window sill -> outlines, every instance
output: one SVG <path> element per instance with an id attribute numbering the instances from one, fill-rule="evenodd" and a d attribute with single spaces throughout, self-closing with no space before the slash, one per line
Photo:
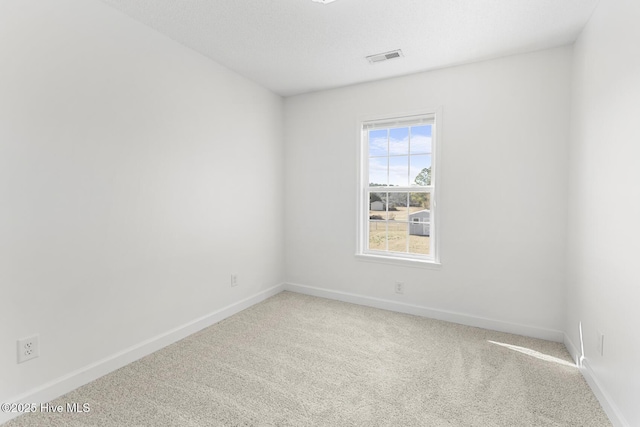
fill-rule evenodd
<path id="1" fill-rule="evenodd" d="M 355 254 L 356 260 L 364 262 L 380 263 L 385 264 L 398 266 L 429 269 L 440 270 L 442 265 L 439 261 L 429 260 L 410 259 L 406 258 L 400 258 L 369 254 Z"/>

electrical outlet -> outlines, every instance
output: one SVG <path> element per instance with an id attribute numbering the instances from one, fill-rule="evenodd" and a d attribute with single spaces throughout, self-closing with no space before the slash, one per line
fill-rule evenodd
<path id="1" fill-rule="evenodd" d="M 29 337 L 17 340 L 17 364 L 22 363 L 31 359 L 39 357 L 39 335 L 34 335 Z"/>
<path id="2" fill-rule="evenodd" d="M 231 274 L 231 287 L 234 287 L 238 285 L 238 275 L 236 274 Z"/>
<path id="3" fill-rule="evenodd" d="M 604 356 L 604 334 L 600 331 L 596 331 L 597 335 L 597 349 L 598 353 L 600 356 Z"/>
<path id="4" fill-rule="evenodd" d="M 395 285 L 395 293 L 400 294 L 404 294 L 404 282 L 396 282 Z"/>

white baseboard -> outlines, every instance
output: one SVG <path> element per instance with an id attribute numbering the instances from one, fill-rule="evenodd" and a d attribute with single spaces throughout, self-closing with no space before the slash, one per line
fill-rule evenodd
<path id="1" fill-rule="evenodd" d="M 430 318 L 476 327 L 526 336 L 558 342 L 563 342 L 564 335 L 563 331 L 542 328 L 469 315 L 460 313 L 442 310 L 395 301 L 338 291 L 291 283 L 284 283 L 284 290 L 346 302 Z"/>
<path id="2" fill-rule="evenodd" d="M 581 365 L 581 360 L 582 354 L 574 344 L 566 333 L 564 333 L 563 342 L 567 350 L 578 367 L 582 366 Z"/>
<path id="3" fill-rule="evenodd" d="M 589 365 L 588 360 L 583 359 L 580 369 L 583 376 L 592 390 L 614 427 L 629 427 L 631 426 L 626 420 L 612 400 L 602 387 L 594 372 Z"/>
<path id="4" fill-rule="evenodd" d="M 162 334 L 144 341 L 136 345 L 63 376 L 7 401 L 11 403 L 32 403 L 39 404 L 48 402 L 139 359 L 178 341 L 198 331 L 221 321 L 272 296 L 277 294 L 284 290 L 284 284 L 279 284 L 249 297 L 229 305 Z M 0 412 L 0 425 L 22 414 Z"/>
<path id="5" fill-rule="evenodd" d="M 630 425 L 620 411 L 608 394 L 603 388 L 595 373 L 589 365 L 588 361 L 582 354 L 568 336 L 566 333 L 564 339 L 565 346 L 572 357 L 576 362 L 583 376 L 601 405 L 614 427 L 630 427 Z"/>

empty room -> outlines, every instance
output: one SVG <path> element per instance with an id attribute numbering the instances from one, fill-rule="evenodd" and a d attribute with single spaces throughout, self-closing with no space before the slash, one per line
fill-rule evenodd
<path id="1" fill-rule="evenodd" d="M 634 267 L 640 254 L 640 3 L 635 0 L 155 0 L 0 0 L 0 424 L 5 426 L 640 426 L 640 273 Z"/>

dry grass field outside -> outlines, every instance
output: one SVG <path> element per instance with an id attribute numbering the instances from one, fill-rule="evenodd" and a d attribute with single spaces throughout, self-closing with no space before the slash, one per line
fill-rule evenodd
<path id="1" fill-rule="evenodd" d="M 409 214 L 425 209 L 421 207 L 400 207 L 395 211 L 375 211 L 371 210 L 369 213 L 370 217 L 375 216 L 380 216 L 384 220 L 374 220 L 369 222 L 369 249 L 376 250 L 386 250 L 397 252 L 427 255 L 430 253 L 430 236 L 409 235 L 409 227 L 408 222 Z M 387 219 L 390 221 L 383 221 Z"/>

